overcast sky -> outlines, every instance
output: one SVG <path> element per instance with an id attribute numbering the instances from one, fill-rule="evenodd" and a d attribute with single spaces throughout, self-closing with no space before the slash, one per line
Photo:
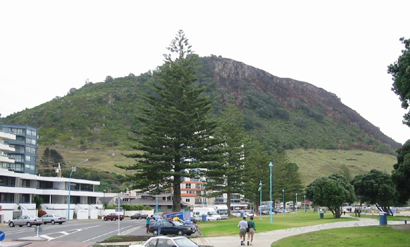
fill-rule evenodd
<path id="1" fill-rule="evenodd" d="M 398 39 L 402 37 L 410 38 L 410 0 L 362 1 L 313 1 L 309 0 L 293 1 L 222 1 L 170 1 L 86 1 L 0 0 L 0 113 L 3 117 L 47 102 L 58 96 L 65 96 L 71 88 L 81 88 L 87 79 L 94 83 L 103 81 L 107 76 L 122 77 L 132 73 L 136 75 L 152 70 L 163 63 L 163 54 L 167 52 L 166 48 L 180 29 L 184 30 L 195 52 L 201 56 L 216 55 L 236 60 L 266 71 L 273 75 L 304 81 L 336 94 L 344 103 L 398 142 L 403 143 L 410 138 L 410 128 L 402 125 L 402 117 L 405 112 L 398 97 L 391 91 L 392 81 L 386 66 L 396 61 L 404 47 Z"/>

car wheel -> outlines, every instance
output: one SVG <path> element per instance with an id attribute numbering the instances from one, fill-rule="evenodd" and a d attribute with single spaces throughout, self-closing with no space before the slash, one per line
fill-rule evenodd
<path id="1" fill-rule="evenodd" d="M 31 227 L 33 225 L 29 222 L 26 223 L 27 227 Z"/>
<path id="2" fill-rule="evenodd" d="M 114 218 L 113 217 L 113 221 L 116 221 L 118 219 Z"/>
<path id="3" fill-rule="evenodd" d="M 178 235 L 182 236 L 183 235 L 183 231 L 182 230 L 178 230 L 177 232 L 177 236 Z"/>
<path id="4" fill-rule="evenodd" d="M 15 224 L 13 222 L 9 222 L 9 226 L 11 227 L 15 227 Z"/>
<path id="5" fill-rule="evenodd" d="M 104 217 L 104 221 L 107 221 L 107 219 L 108 218 Z"/>
<path id="6" fill-rule="evenodd" d="M 62 225 L 62 222 L 58 223 L 61 225 Z"/>
<path id="7" fill-rule="evenodd" d="M 153 233 L 154 236 L 157 236 L 158 234 L 158 230 L 154 230 Z"/>
<path id="8" fill-rule="evenodd" d="M 55 223 L 54 219 L 53 221 L 52 219 L 51 224 L 54 225 Z"/>

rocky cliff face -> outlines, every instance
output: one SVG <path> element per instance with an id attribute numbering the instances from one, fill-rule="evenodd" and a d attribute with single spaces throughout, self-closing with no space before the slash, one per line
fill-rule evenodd
<path id="1" fill-rule="evenodd" d="M 230 59 L 222 58 L 213 56 L 211 59 L 214 65 L 214 80 L 222 88 L 230 92 L 234 95 L 236 104 L 242 106 L 243 89 L 240 85 L 246 84 L 247 87 L 259 92 L 269 93 L 283 104 L 290 111 L 294 109 L 294 103 L 296 99 L 308 105 L 312 108 L 321 108 L 326 116 L 333 120 L 342 122 L 350 125 L 359 127 L 363 132 L 374 137 L 374 138 L 395 148 L 399 148 L 401 145 L 382 133 L 378 128 L 362 117 L 355 111 L 343 104 L 340 99 L 334 94 L 322 89 L 308 83 L 287 78 L 280 78 L 272 75 L 264 71 Z"/>

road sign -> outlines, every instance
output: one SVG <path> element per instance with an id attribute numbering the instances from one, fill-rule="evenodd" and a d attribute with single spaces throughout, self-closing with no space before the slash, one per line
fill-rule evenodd
<path id="1" fill-rule="evenodd" d="M 0 241 L 3 241 L 5 238 L 6 234 L 2 231 L 0 231 Z"/>

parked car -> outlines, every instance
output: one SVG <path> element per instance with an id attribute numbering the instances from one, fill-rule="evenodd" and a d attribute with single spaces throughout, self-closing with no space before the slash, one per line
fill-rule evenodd
<path id="1" fill-rule="evenodd" d="M 43 221 L 44 225 L 46 225 L 48 223 L 54 224 L 57 223 L 61 225 L 62 223 L 66 222 L 66 217 L 63 217 L 57 214 L 46 214 L 41 217 Z"/>
<path id="2" fill-rule="evenodd" d="M 179 222 L 186 226 L 191 227 L 193 232 L 195 233 L 196 232 L 198 228 L 196 224 L 196 222 L 191 222 L 185 221 L 180 219 L 180 220 L 177 221 Z"/>
<path id="3" fill-rule="evenodd" d="M 124 215 L 119 215 L 115 213 L 111 213 L 109 214 L 105 216 L 104 216 L 103 220 L 106 221 L 110 220 L 113 221 L 117 221 L 115 220 L 120 219 L 121 222 L 124 218 Z"/>
<path id="4" fill-rule="evenodd" d="M 264 210 L 263 209 L 262 214 L 266 214 L 269 215 L 270 211 L 271 210 Z M 277 214 L 278 213 L 278 209 L 274 208 L 272 210 L 272 214 Z"/>
<path id="5" fill-rule="evenodd" d="M 196 243 L 189 239 L 183 236 L 174 237 L 160 236 L 156 236 L 158 237 L 153 237 L 147 240 L 144 244 L 131 245 L 128 247 L 146 247 L 163 246 L 184 247 L 200 247 Z"/>
<path id="6" fill-rule="evenodd" d="M 251 211 L 244 211 L 243 215 L 246 217 L 254 217 L 255 216 L 255 212 Z"/>
<path id="7" fill-rule="evenodd" d="M 39 225 L 43 224 L 43 223 L 42 219 L 34 216 L 28 215 L 21 215 L 23 216 L 19 216 L 17 219 L 9 221 L 9 224 L 7 224 L 11 227 L 13 227 L 17 225 L 20 227 L 21 227 L 24 225 L 28 226 L 26 227 L 30 227 L 33 225 Z"/>
<path id="8" fill-rule="evenodd" d="M 148 217 L 148 215 L 146 214 L 137 213 L 133 215 L 129 218 L 134 219 L 147 219 Z"/>
<path id="9" fill-rule="evenodd" d="M 193 227 L 185 225 L 184 224 L 177 221 L 162 221 L 161 228 L 161 234 L 165 235 L 170 234 L 179 235 L 183 235 L 185 234 L 189 236 L 189 235 L 193 234 L 196 230 L 193 229 Z M 149 230 L 149 232 L 154 234 L 152 235 L 158 235 L 158 222 L 154 222 L 150 225 Z"/>

